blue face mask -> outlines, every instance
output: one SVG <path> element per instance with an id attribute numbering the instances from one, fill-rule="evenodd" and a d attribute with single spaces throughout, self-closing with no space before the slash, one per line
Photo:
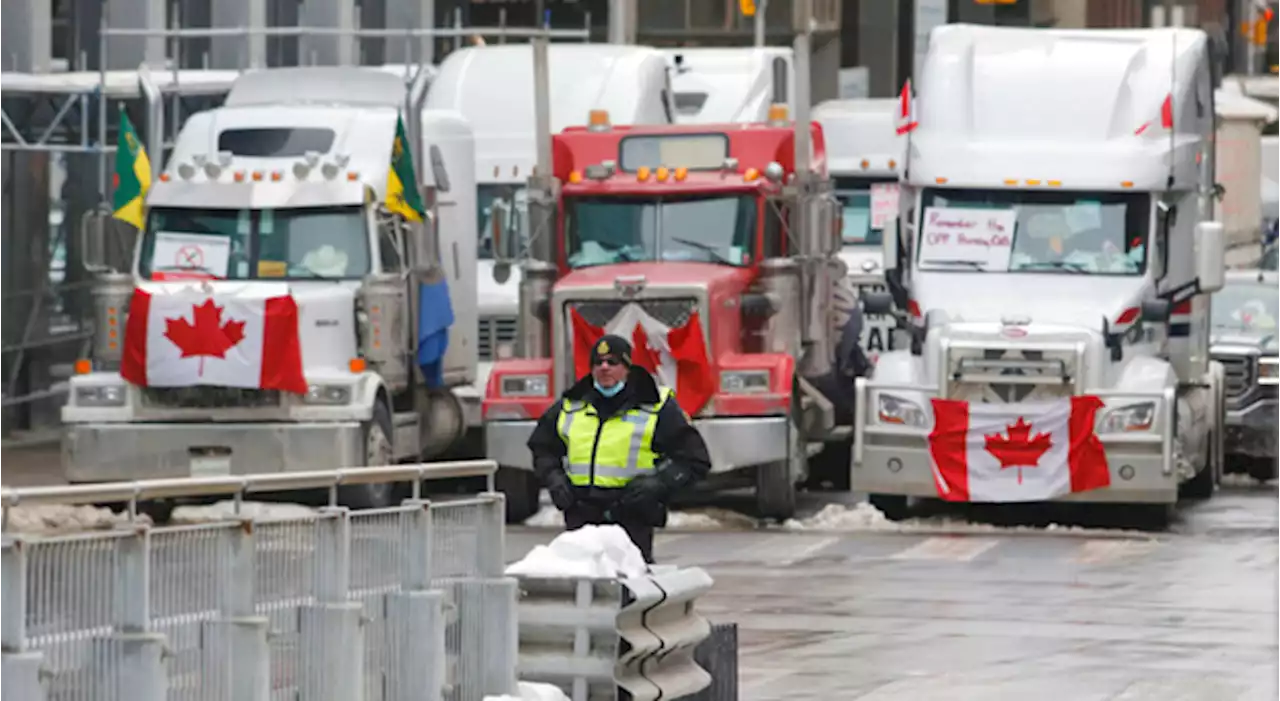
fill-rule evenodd
<path id="1" fill-rule="evenodd" d="M 625 381 L 620 382 L 611 387 L 607 388 L 603 387 L 597 380 L 594 383 L 595 390 L 604 397 L 609 398 L 616 396 L 625 386 Z"/>

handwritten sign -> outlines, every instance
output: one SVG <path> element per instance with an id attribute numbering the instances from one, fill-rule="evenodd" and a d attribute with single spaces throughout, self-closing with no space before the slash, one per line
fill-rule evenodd
<path id="1" fill-rule="evenodd" d="M 883 230 L 888 222 L 897 217 L 899 200 L 899 187 L 897 183 L 873 183 L 871 187 L 871 230 Z"/>
<path id="2" fill-rule="evenodd" d="M 922 269 L 943 270 L 962 270 L 967 267 L 996 271 L 1006 271 L 1009 265 L 1017 211 L 1009 209 L 970 209 L 931 207 L 925 210 L 921 235 L 920 262 Z"/>
<path id="3" fill-rule="evenodd" d="M 226 237 L 214 235 L 205 235 L 162 231 L 156 233 L 152 259 L 152 269 L 171 272 L 186 269 L 219 277 L 226 277 L 228 270 L 230 251 L 230 241 Z"/>

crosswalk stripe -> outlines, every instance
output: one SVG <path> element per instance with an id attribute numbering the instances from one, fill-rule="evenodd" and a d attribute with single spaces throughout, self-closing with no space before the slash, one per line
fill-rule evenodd
<path id="1" fill-rule="evenodd" d="M 1160 544 L 1153 540 L 1090 539 L 1081 544 L 1071 559 L 1076 564 L 1098 564 L 1139 557 L 1157 548 Z"/>
<path id="2" fill-rule="evenodd" d="M 806 545 L 800 543 L 792 549 L 788 557 L 777 563 L 779 566 L 788 566 L 800 562 L 813 556 L 838 541 L 838 537 L 833 536 L 824 538 Z"/>
<path id="3" fill-rule="evenodd" d="M 932 537 L 891 556 L 892 559 L 905 560 L 936 560 L 962 562 L 970 561 L 994 547 L 1001 541 L 997 539 L 961 537 Z"/>
<path id="4" fill-rule="evenodd" d="M 784 535 L 780 534 L 768 537 L 757 543 L 748 546 L 735 552 L 733 557 L 728 559 L 739 559 L 763 563 L 770 566 L 785 566 L 810 556 L 835 542 L 840 538 L 834 536 Z"/>

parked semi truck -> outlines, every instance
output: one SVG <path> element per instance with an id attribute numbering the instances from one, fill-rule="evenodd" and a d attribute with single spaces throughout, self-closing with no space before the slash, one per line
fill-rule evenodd
<path id="1" fill-rule="evenodd" d="M 839 339 L 830 326 L 835 287 L 843 277 L 821 127 L 807 120 L 806 99 L 797 98 L 800 115 L 792 123 L 782 105 L 775 106 L 771 123 L 616 127 L 600 114 L 553 137 L 541 129 L 538 174 L 530 183 L 532 245 L 523 256 L 510 232 L 495 229 L 499 263 L 522 263 L 520 358 L 496 361 L 487 387 L 484 408 L 487 452 L 506 471 L 532 475 L 527 440 L 537 418 L 585 369 L 582 354 L 602 331 L 621 333 L 638 341 L 636 353 L 675 394 L 707 441 L 717 482 L 753 485 L 760 514 L 783 519 L 794 513 L 796 486 L 808 474 L 808 455 L 845 436 L 836 418 L 839 404 L 847 410 L 851 392 L 836 396 Z"/>
<path id="2" fill-rule="evenodd" d="M 966 501 L 1041 501 L 1046 498 L 1126 503 L 1146 517 L 1165 523 L 1179 496 L 1210 497 L 1222 470 L 1223 368 L 1209 359 L 1209 296 L 1223 285 L 1223 228 L 1214 219 L 1214 92 L 1208 40 L 1200 30 L 1036 30 L 950 25 L 933 30 L 906 147 L 900 230 L 885 232 L 889 294 L 863 296 L 867 312 L 894 312 L 911 336 L 910 347 L 881 354 L 872 378 L 859 381 L 852 485 L 893 518 L 906 513 L 910 499 L 926 497 Z M 1039 420 L 1059 431 L 1035 432 Z"/>
<path id="3" fill-rule="evenodd" d="M 189 117 L 178 136 L 171 157 L 146 195 L 144 222 L 129 271 L 104 270 L 94 262 L 95 335 L 92 358 L 80 364 L 64 410 L 63 469 L 68 482 L 84 482 L 374 466 L 439 456 L 462 436 L 465 417 L 455 389 L 474 383 L 476 367 L 474 256 L 475 203 L 473 138 L 469 125 L 457 114 L 421 109 L 426 84 L 418 80 L 407 95 L 402 78 L 372 68 L 287 68 L 246 73 L 235 82 L 223 107 Z M 406 163 L 406 151 L 413 154 L 424 182 L 421 215 L 404 216 L 387 204 L 391 163 Z M 398 496 L 390 485 L 354 484 L 340 488 L 342 502 L 357 507 L 391 506 Z M 415 187 L 402 169 L 395 179 L 412 193 Z M 413 115 L 401 134 L 401 113 Z"/>
<path id="4" fill-rule="evenodd" d="M 899 167 L 903 160 L 903 137 L 896 132 L 900 104 L 898 99 L 848 99 L 823 102 L 814 108 L 813 118 L 822 125 L 827 144 L 829 169 L 835 181 L 835 193 L 841 204 L 842 259 L 846 265 L 855 295 L 885 291 L 882 251 L 882 235 L 888 223 L 898 218 Z M 903 335 L 896 332 L 896 321 L 889 315 L 866 315 L 859 343 L 873 364 L 881 353 L 903 347 Z"/>

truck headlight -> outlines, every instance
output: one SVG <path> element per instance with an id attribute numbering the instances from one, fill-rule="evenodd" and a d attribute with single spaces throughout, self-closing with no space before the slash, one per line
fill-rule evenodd
<path id="1" fill-rule="evenodd" d="M 127 396 L 126 387 L 122 385 L 103 385 L 93 386 L 77 387 L 75 397 L 77 405 L 89 407 L 119 407 L 125 404 Z"/>
<path id="2" fill-rule="evenodd" d="M 1267 357 L 1259 360 L 1258 371 L 1258 384 L 1263 385 L 1277 386 L 1280 382 L 1280 358 L 1276 357 Z"/>
<path id="3" fill-rule="evenodd" d="M 1098 433 L 1119 433 L 1149 430 L 1153 426 L 1157 405 L 1153 402 L 1142 402 L 1112 409 L 1103 414 L 1098 426 Z"/>
<path id="4" fill-rule="evenodd" d="M 500 386 L 502 397 L 540 397 L 549 395 L 547 375 L 512 375 L 502 377 Z"/>
<path id="5" fill-rule="evenodd" d="M 917 403 L 888 394 L 879 394 L 877 397 L 879 422 L 883 423 L 920 427 L 926 426 L 926 418 L 923 410 Z"/>
<path id="6" fill-rule="evenodd" d="M 349 403 L 351 398 L 351 387 L 344 385 L 332 385 L 314 384 L 309 386 L 304 399 L 305 403 L 323 405 L 344 405 Z"/>
<path id="7" fill-rule="evenodd" d="M 727 371 L 721 373 L 720 389 L 722 393 L 734 394 L 767 392 L 770 388 L 770 374 L 768 370 L 747 370 L 743 371 Z"/>

